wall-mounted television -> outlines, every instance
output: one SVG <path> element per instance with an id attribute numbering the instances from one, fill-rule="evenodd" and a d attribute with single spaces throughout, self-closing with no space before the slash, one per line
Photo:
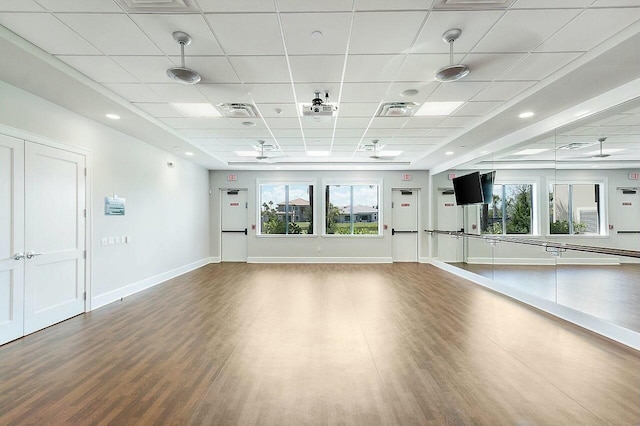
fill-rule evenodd
<path id="1" fill-rule="evenodd" d="M 463 205 L 483 203 L 484 200 L 480 174 L 478 171 L 470 174 L 454 178 L 453 183 L 454 191 L 457 205 Z"/>
<path id="2" fill-rule="evenodd" d="M 483 195 L 483 204 L 492 204 L 492 200 L 493 188 L 496 174 L 495 170 L 490 172 L 486 173 L 480 175 Z"/>

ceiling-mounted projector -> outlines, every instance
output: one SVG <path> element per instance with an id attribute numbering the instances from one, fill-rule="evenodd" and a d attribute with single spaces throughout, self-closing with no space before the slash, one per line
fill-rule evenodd
<path id="1" fill-rule="evenodd" d="M 338 108 L 334 105 L 328 103 L 329 97 L 329 93 L 325 91 L 325 98 L 324 100 L 320 97 L 321 93 L 319 92 L 315 92 L 315 97 L 310 104 L 303 104 L 302 109 L 302 113 L 304 117 L 311 117 L 317 120 L 330 120 L 334 115 Z"/>

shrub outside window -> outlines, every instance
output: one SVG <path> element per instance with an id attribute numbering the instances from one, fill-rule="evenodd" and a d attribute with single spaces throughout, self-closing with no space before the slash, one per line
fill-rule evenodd
<path id="1" fill-rule="evenodd" d="M 259 235 L 291 235 L 314 234 L 313 219 L 313 185 L 303 184 L 259 184 L 260 226 Z"/>
<path id="2" fill-rule="evenodd" d="M 603 227 L 601 226 L 602 214 L 600 201 L 601 197 L 601 185 L 592 183 L 586 184 L 551 184 L 549 188 L 549 234 L 582 235 L 603 235 Z"/>
<path id="3" fill-rule="evenodd" d="M 493 193 L 491 199 L 485 204 L 481 205 L 481 232 L 484 234 L 494 234 L 513 235 L 511 234 L 529 235 L 533 233 L 533 184 L 496 184 L 493 188 Z"/>
<path id="4" fill-rule="evenodd" d="M 332 235 L 380 235 L 379 208 L 379 184 L 361 184 L 359 185 L 326 185 L 325 190 L 325 233 Z"/>

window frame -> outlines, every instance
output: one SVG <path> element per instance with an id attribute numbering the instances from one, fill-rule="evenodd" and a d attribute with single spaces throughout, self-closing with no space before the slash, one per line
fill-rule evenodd
<path id="1" fill-rule="evenodd" d="M 582 179 L 578 178 L 574 179 L 549 179 L 546 186 L 546 195 L 547 205 L 546 209 L 547 214 L 546 227 L 546 236 L 552 238 L 610 238 L 609 230 L 608 213 L 609 202 L 608 199 L 608 177 L 603 177 L 595 179 Z M 599 223 L 600 233 L 596 234 L 551 234 L 551 218 L 549 214 L 549 198 L 552 193 L 551 188 L 552 185 L 599 185 L 599 204 L 600 212 Z M 573 215 L 573 210 L 570 214 Z"/>
<path id="2" fill-rule="evenodd" d="M 280 180 L 264 179 L 258 178 L 256 181 L 256 232 L 255 236 L 258 238 L 314 238 L 318 236 L 317 228 L 318 224 L 317 201 L 317 180 Z M 312 214 L 313 226 L 313 233 L 307 234 L 268 234 L 262 233 L 262 203 L 261 205 L 262 187 L 266 185 L 281 186 L 312 186 L 313 196 L 314 201 Z"/>
<path id="3" fill-rule="evenodd" d="M 320 235 L 323 237 L 332 238 L 384 238 L 383 221 L 383 179 L 369 179 L 363 180 L 355 179 L 324 179 L 321 185 L 323 198 L 322 196 L 323 207 L 321 214 L 322 231 Z M 375 185 L 377 186 L 378 208 L 377 218 L 378 222 L 378 234 L 328 234 L 326 228 L 327 212 L 326 191 L 328 186 L 339 186 L 368 186 Z"/>
<path id="4" fill-rule="evenodd" d="M 540 229 L 541 216 L 539 206 L 540 203 L 539 198 L 539 183 L 537 180 L 512 178 L 514 179 L 496 179 L 494 183 L 494 187 L 500 185 L 504 188 L 507 185 L 531 185 L 532 189 L 531 196 L 531 204 L 532 202 L 531 211 L 531 232 L 527 234 L 507 234 L 505 225 L 502 228 L 503 233 L 494 235 L 511 236 L 528 236 L 539 237 L 541 236 Z M 481 224 L 481 208 L 478 208 L 478 214 L 477 223 Z M 503 209 L 507 209 L 503 199 Z M 489 235 L 491 234 L 482 234 L 482 230 L 479 229 L 481 235 Z M 506 217 L 503 217 L 503 222 L 506 221 Z"/>

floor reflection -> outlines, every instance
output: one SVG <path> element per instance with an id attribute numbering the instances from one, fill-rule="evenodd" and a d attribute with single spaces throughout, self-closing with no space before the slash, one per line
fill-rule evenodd
<path id="1" fill-rule="evenodd" d="M 640 331 L 640 264 L 625 264 L 613 266 L 571 265 L 544 266 L 498 265 L 484 265 L 460 263 L 450 263 L 457 267 L 531 294 L 589 314 L 636 331 Z"/>

